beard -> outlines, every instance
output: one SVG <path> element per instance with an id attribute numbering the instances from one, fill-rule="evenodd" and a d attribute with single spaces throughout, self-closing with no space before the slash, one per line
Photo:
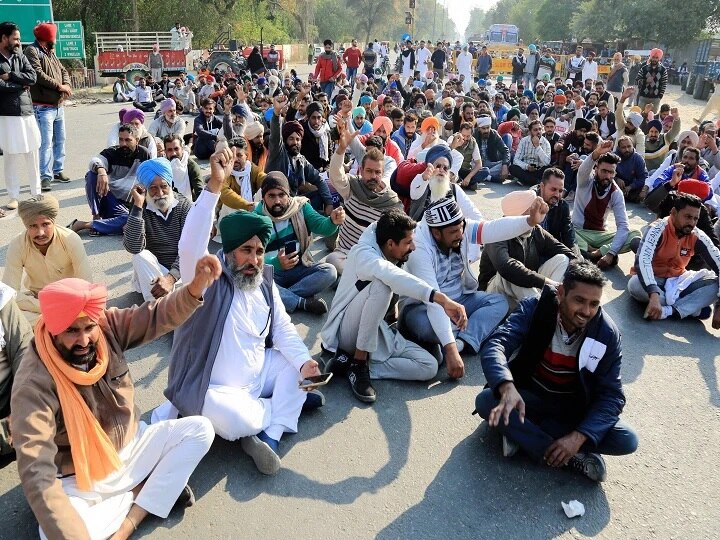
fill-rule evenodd
<path id="1" fill-rule="evenodd" d="M 263 265 L 262 261 L 258 267 L 250 264 L 237 265 L 234 260 L 229 257 L 226 259 L 226 263 L 233 277 L 233 281 L 236 287 L 242 291 L 249 291 L 258 289 L 263 279 L 262 269 Z M 251 276 L 244 273 L 249 270 L 256 270 Z"/>
<path id="2" fill-rule="evenodd" d="M 147 200 L 148 207 L 156 209 L 163 213 L 167 212 L 171 205 L 175 200 L 175 195 L 171 190 L 168 195 L 164 195 L 160 197 L 151 198 Z"/>
<path id="3" fill-rule="evenodd" d="M 300 154 L 301 146 L 300 144 L 297 145 L 287 146 L 288 153 L 292 156 L 294 157 L 299 155 Z"/>
<path id="4" fill-rule="evenodd" d="M 450 189 L 450 181 L 448 176 L 433 175 L 429 181 L 430 196 L 431 202 L 433 202 L 443 198 L 446 196 Z"/>
<path id="5" fill-rule="evenodd" d="M 268 207 L 268 212 L 274 217 L 279 217 L 283 215 L 287 211 L 288 207 L 288 206 L 280 204 L 276 204 L 271 207 Z"/>
<path id="6" fill-rule="evenodd" d="M 75 367 L 85 366 L 95 362 L 96 354 L 96 347 L 94 343 L 89 343 L 87 347 L 88 351 L 87 353 L 80 355 L 74 352 L 83 348 L 79 346 L 74 346 L 71 350 L 59 343 L 55 343 L 56 348 L 64 360 Z"/>

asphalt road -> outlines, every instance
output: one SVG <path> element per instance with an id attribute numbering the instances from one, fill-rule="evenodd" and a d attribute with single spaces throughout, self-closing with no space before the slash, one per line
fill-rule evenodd
<path id="1" fill-rule="evenodd" d="M 466 378 L 451 383 L 442 369 L 436 384 L 376 382 L 379 401 L 371 407 L 356 402 L 344 380 L 335 380 L 326 390 L 327 406 L 300 419 L 299 434 L 282 438 L 283 469 L 272 479 L 259 474 L 238 443 L 217 440 L 190 480 L 199 501 L 184 513 L 176 510 L 166 521 L 150 518 L 141 525 L 136 537 L 169 538 L 302 538 L 325 539 L 366 538 L 396 539 L 561 538 L 717 538 L 720 519 L 717 449 L 720 445 L 720 389 L 718 385 L 718 333 L 699 321 L 644 322 L 641 308 L 624 292 L 632 255 L 621 255 L 619 267 L 607 273 L 611 280 L 604 293 L 604 306 L 624 332 L 623 378 L 628 401 L 623 418 L 634 425 L 640 436 L 640 449 L 630 457 L 607 458 L 608 480 L 599 486 L 571 473 L 541 467 L 520 456 L 511 460 L 502 458 L 499 436 L 471 414 L 475 397 L 485 383 L 478 357 L 466 357 Z M 82 180 L 89 158 L 100 150 L 120 105 L 100 104 L 67 108 L 67 172 L 75 181 L 52 190 L 61 202 L 60 224 L 89 217 Z M 142 300 L 130 287 L 131 263 L 118 237 L 84 238 L 97 280 L 108 284 L 111 306 L 127 306 Z M 166 382 L 170 337 L 128 352 L 139 408 L 146 414 L 163 401 L 162 391 Z M 15 462 L 0 463 L 0 539 L 37 538 L 37 525 L 19 486 Z M 499 217 L 499 199 L 516 186 L 510 184 L 481 188 L 473 198 L 487 218 Z M 321 319 L 301 314 L 292 317 L 312 354 L 319 355 Z M 0 264 L 4 264 L 8 241 L 23 229 L 19 218 L 14 213 L 0 222 Z M 586 516 L 570 520 L 562 512 L 560 501 L 579 500 L 586 506 Z M 629 206 L 632 225 L 640 228 L 652 217 L 643 207 Z M 689 120 L 701 103 L 680 97 L 683 120 Z"/>

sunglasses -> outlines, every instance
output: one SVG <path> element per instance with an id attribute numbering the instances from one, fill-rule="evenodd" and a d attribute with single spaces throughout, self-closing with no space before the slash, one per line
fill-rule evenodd
<path id="1" fill-rule="evenodd" d="M 448 171 L 450 170 L 450 166 L 448 166 L 440 164 L 441 165 L 434 165 L 434 168 L 437 169 L 441 170 Z"/>

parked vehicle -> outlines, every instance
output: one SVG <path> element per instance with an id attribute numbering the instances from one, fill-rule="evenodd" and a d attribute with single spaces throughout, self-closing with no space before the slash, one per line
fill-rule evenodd
<path id="1" fill-rule="evenodd" d="M 187 70 L 187 52 L 191 49 L 187 44 L 185 49 L 176 50 L 171 37 L 171 32 L 101 32 L 95 33 L 96 47 L 97 53 L 95 59 L 95 64 L 101 76 L 106 77 L 116 76 L 121 73 L 125 73 L 130 82 L 151 73 L 147 62 L 154 45 L 158 44 L 165 66 L 163 70 L 171 76 L 176 76 Z"/>

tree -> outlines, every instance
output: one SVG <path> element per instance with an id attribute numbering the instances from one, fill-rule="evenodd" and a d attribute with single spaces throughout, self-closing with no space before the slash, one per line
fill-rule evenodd
<path id="1" fill-rule="evenodd" d="M 507 23 L 518 26 L 520 36 L 526 44 L 534 41 L 537 36 L 536 23 L 536 18 L 538 10 L 538 5 L 536 0 L 518 0 L 511 6 Z"/>
<path id="2" fill-rule="evenodd" d="M 539 5 L 537 13 L 535 17 L 535 26 L 537 37 L 543 41 L 562 41 L 569 40 L 571 36 L 570 25 L 572 17 L 579 7 L 581 0 L 543 0 Z M 599 26 L 605 27 L 605 24 Z"/>
<path id="3" fill-rule="evenodd" d="M 469 22 L 465 30 L 465 38 L 468 40 L 475 35 L 484 33 L 487 29 L 486 17 L 487 15 L 483 9 L 479 8 L 473 8 L 470 12 Z"/>

